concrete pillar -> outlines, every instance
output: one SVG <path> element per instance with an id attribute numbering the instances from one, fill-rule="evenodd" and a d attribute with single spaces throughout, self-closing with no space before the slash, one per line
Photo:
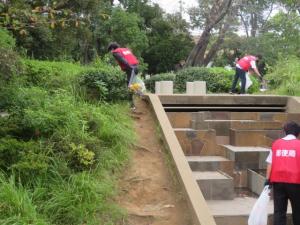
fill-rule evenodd
<path id="1" fill-rule="evenodd" d="M 161 81 L 160 84 L 160 94 L 173 94 L 173 81 Z"/>
<path id="2" fill-rule="evenodd" d="M 158 81 L 156 81 L 155 84 L 155 94 L 160 94 L 161 90 L 160 89 L 161 83 Z"/>
<path id="3" fill-rule="evenodd" d="M 194 86 L 193 82 L 186 82 L 186 94 L 191 95 L 193 95 L 194 91 Z"/>
<path id="4" fill-rule="evenodd" d="M 197 95 L 205 95 L 206 93 L 206 82 L 204 81 L 194 81 L 194 94 Z"/>

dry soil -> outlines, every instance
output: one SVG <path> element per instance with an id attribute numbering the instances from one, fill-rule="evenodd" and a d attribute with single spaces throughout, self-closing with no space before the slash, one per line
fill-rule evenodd
<path id="1" fill-rule="evenodd" d="M 131 115 L 134 119 L 134 124 L 138 140 L 134 149 L 132 159 L 127 168 L 126 167 L 119 183 L 120 193 L 117 200 L 119 205 L 127 210 L 128 216 L 122 225 L 188 225 L 192 224 L 189 216 L 187 204 L 181 191 L 176 176 L 172 171 L 172 167 L 168 161 L 168 157 L 161 141 L 155 119 L 150 108 L 144 100 L 137 100 L 137 113 Z"/>

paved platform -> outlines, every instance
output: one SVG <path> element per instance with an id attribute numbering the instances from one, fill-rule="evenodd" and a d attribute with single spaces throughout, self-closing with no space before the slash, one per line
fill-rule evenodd
<path id="1" fill-rule="evenodd" d="M 217 225 L 248 225 L 247 220 L 248 222 L 249 215 L 254 205 L 258 198 L 250 197 L 240 197 L 230 201 L 226 200 L 208 200 L 207 203 L 216 221 Z M 273 225 L 273 202 L 271 199 L 268 205 L 268 225 Z M 292 225 L 291 218 L 291 208 L 289 204 L 288 211 L 288 225 Z"/>
<path id="2" fill-rule="evenodd" d="M 250 169 L 265 169 L 267 165 L 265 161 L 270 151 L 270 149 L 269 148 L 254 146 L 241 146 L 223 145 L 225 152 L 225 156 L 229 159 L 235 162 L 235 168 L 239 170 Z"/>
<path id="3" fill-rule="evenodd" d="M 219 171 L 193 171 L 193 176 L 197 182 L 205 199 L 208 200 L 215 199 L 213 200 L 221 199 L 232 200 L 234 197 L 234 185 L 233 178 Z"/>

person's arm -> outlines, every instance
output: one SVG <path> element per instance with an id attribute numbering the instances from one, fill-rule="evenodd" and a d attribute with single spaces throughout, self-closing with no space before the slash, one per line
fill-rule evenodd
<path id="1" fill-rule="evenodd" d="M 131 68 L 131 67 L 127 60 L 123 57 L 122 56 L 122 55 L 116 52 L 114 52 L 113 55 L 116 60 L 127 67 L 125 68 L 129 68 L 127 69 Z"/>
<path id="2" fill-rule="evenodd" d="M 260 73 L 257 68 L 256 63 L 255 61 L 251 61 L 250 65 L 251 63 L 251 67 L 256 74 L 262 79 L 262 77 Z"/>
<path id="3" fill-rule="evenodd" d="M 265 185 L 270 185 L 270 178 L 272 166 L 272 150 L 271 150 L 266 160 L 267 164 L 266 177 Z"/>
<path id="4" fill-rule="evenodd" d="M 270 178 L 271 171 L 272 167 L 272 163 L 269 163 L 267 166 L 266 175 L 266 179 L 269 180 Z"/>

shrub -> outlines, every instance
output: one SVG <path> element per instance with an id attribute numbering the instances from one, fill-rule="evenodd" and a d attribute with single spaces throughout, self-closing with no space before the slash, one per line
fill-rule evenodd
<path id="1" fill-rule="evenodd" d="M 22 74 L 27 84 L 32 86 L 33 85 L 49 89 L 51 90 L 55 89 L 59 89 L 72 90 L 78 74 L 86 69 L 86 67 L 82 67 L 78 65 L 70 63 L 64 62 L 52 62 L 48 61 L 30 60 L 23 60 L 24 67 L 24 71 Z"/>
<path id="2" fill-rule="evenodd" d="M 105 67 L 92 69 L 85 71 L 81 74 L 80 83 L 82 85 L 86 88 L 87 94 L 89 98 L 96 100 L 109 101 L 113 101 L 124 100 L 128 98 L 128 94 L 126 84 L 126 79 L 124 73 L 120 70 L 115 67 L 107 66 Z"/>
<path id="3" fill-rule="evenodd" d="M 43 143 L 38 143 L 34 141 L 24 141 L 9 137 L 4 137 L 0 139 L 0 169 L 8 174 L 17 174 L 19 179 L 24 183 L 25 183 L 32 178 L 46 172 L 48 168 L 49 164 L 49 156 L 48 158 L 49 150 Z"/>
<path id="4" fill-rule="evenodd" d="M 21 63 L 19 55 L 14 51 L 15 45 L 15 41 L 13 37 L 5 30 L 1 28 L 0 29 L 0 53 L 1 51 L 0 58 L 0 79 L 7 81 L 8 80 L 12 78 L 13 76 L 18 74 L 22 69 L 22 63 Z"/>
<path id="5" fill-rule="evenodd" d="M 15 39 L 11 36 L 13 35 L 10 35 L 8 31 L 0 27 L 0 48 L 13 50 L 15 47 Z"/>
<path id="6" fill-rule="evenodd" d="M 2 48 L 0 46 L 0 53 L 1 51 L 0 58 L 0 79 L 2 79 L 6 81 L 11 79 L 14 76 L 19 74 L 22 69 L 22 65 L 19 57 L 17 53 L 16 54 L 13 50 Z"/>
<path id="7" fill-rule="evenodd" d="M 213 68 L 196 67 L 192 67 L 180 71 L 177 73 L 175 81 L 175 86 L 180 92 L 184 92 L 186 88 L 186 82 L 199 81 L 205 81 L 207 88 L 208 92 L 215 93 L 228 93 L 231 87 L 234 74 L 234 70 L 229 70 L 222 68 L 215 67 Z M 258 82 L 253 79 L 254 85 L 249 90 L 249 92 L 257 91 L 259 87 Z"/>
<path id="8" fill-rule="evenodd" d="M 298 83 L 299 85 L 300 79 L 300 65 L 299 58 L 291 56 L 292 57 L 286 58 L 280 58 L 280 59 L 277 64 L 273 67 L 271 72 L 265 76 L 268 81 L 268 84 L 271 92 L 277 94 L 290 95 L 295 96 L 293 95 L 300 96 L 300 89 Z"/>
<path id="9" fill-rule="evenodd" d="M 184 92 L 186 88 L 186 82 L 199 81 L 206 81 L 207 89 L 210 92 L 216 93 L 221 92 L 227 92 L 229 91 L 232 80 L 233 75 L 234 71 L 230 71 L 220 68 L 211 69 L 202 67 L 192 67 L 179 71 L 176 76 L 175 85 L 180 92 Z"/>
<path id="10" fill-rule="evenodd" d="M 155 92 L 155 82 L 158 81 L 175 81 L 175 79 L 176 75 L 173 73 L 160 73 L 162 74 L 157 74 L 150 77 L 152 78 L 145 80 L 145 83 L 147 90 L 151 91 L 152 93 Z"/>

